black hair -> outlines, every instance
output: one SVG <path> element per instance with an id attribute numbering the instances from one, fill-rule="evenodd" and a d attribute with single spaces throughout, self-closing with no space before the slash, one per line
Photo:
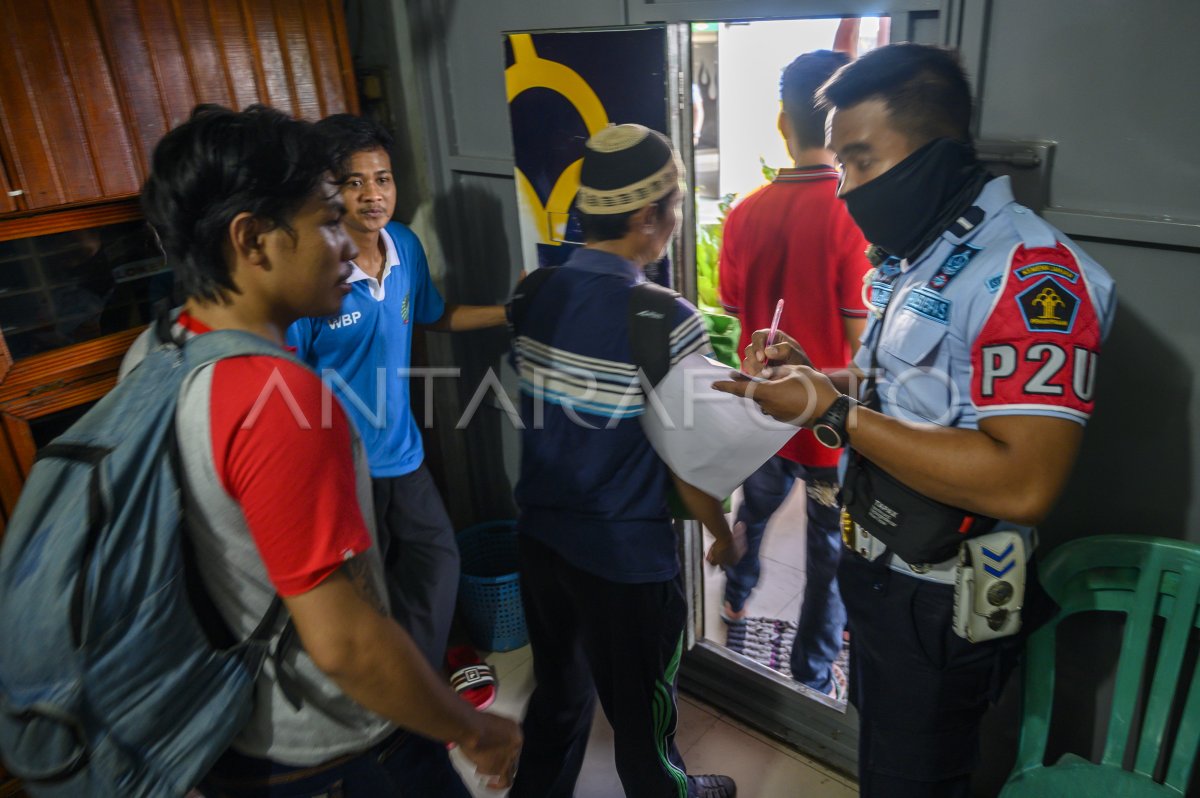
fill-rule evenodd
<path id="1" fill-rule="evenodd" d="M 848 54 L 826 50 L 818 50 L 798 56 L 783 71 L 780 82 L 780 93 L 783 109 L 802 148 L 821 148 L 825 146 L 825 126 L 827 110 L 816 106 L 815 93 L 836 71 L 850 61 Z"/>
<path id="2" fill-rule="evenodd" d="M 334 154 L 327 139 L 310 123 L 296 120 L 279 111 L 256 104 L 239 113 L 216 105 L 197 105 L 188 121 L 171 130 L 154 148 L 151 172 L 142 190 L 141 202 L 144 214 L 154 230 L 184 297 L 223 303 L 236 291 L 225 252 L 226 233 L 233 218 L 245 211 L 291 233 L 290 221 L 335 167 Z"/>
<path id="3" fill-rule="evenodd" d="M 883 46 L 866 54 L 839 70 L 819 91 L 817 100 L 827 107 L 846 108 L 872 98 L 883 99 L 894 127 L 919 145 L 937 138 L 948 137 L 971 143 L 972 98 L 966 74 L 956 52 L 940 47 L 908 43 Z"/>
<path id="4" fill-rule="evenodd" d="M 643 208 L 638 208 L 631 211 L 614 214 L 590 214 L 577 210 L 583 237 L 586 242 L 597 242 L 620 239 L 629 233 L 629 225 L 631 217 Z M 659 214 L 665 214 L 678 193 L 677 189 L 647 205 L 656 207 Z"/>
<path id="5" fill-rule="evenodd" d="M 388 156 L 390 161 L 395 161 L 392 157 L 394 138 L 388 130 L 372 118 L 343 113 L 329 116 L 316 123 L 317 129 L 331 140 L 335 145 L 339 162 L 344 170 L 351 156 L 361 152 L 382 149 Z"/>

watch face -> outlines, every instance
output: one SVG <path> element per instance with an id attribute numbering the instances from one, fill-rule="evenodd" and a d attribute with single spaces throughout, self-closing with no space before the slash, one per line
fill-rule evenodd
<path id="1" fill-rule="evenodd" d="M 813 428 L 813 433 L 819 442 L 829 448 L 841 448 L 843 444 L 841 437 L 836 429 L 829 425 L 824 423 L 818 423 Z"/>

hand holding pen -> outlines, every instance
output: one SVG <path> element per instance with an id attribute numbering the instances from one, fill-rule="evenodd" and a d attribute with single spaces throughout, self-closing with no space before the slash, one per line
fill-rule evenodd
<path id="1" fill-rule="evenodd" d="M 742 370 L 746 375 L 755 376 L 773 366 L 784 365 L 795 365 L 812 366 L 812 362 L 799 344 L 783 331 L 776 330 L 772 338 L 774 343 L 767 345 L 768 336 L 772 335 L 771 330 L 763 329 L 752 333 L 750 344 L 745 348 Z"/>
<path id="2" fill-rule="evenodd" d="M 772 321 L 765 342 L 766 347 L 772 347 L 775 342 L 784 305 L 784 299 L 780 298 L 777 302 Z M 770 357 L 766 362 L 767 367 L 778 365 L 780 364 Z"/>

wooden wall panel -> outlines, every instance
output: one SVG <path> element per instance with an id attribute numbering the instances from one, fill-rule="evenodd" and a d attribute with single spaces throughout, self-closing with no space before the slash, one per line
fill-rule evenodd
<path id="1" fill-rule="evenodd" d="M 240 109 L 258 101 L 313 121 L 331 113 L 358 110 L 340 0 L 0 0 L 0 149 L 11 185 L 0 194 L 0 214 L 134 196 L 148 172 L 151 151 L 167 130 L 187 119 L 197 102 L 212 102 Z M 11 188 L 25 192 L 16 202 L 6 194 Z"/>
<path id="2" fill-rule="evenodd" d="M 6 157 L 3 151 L 2 141 L 0 144 L 0 213 L 15 211 L 22 207 L 17 201 L 15 197 L 10 195 L 11 187 L 3 166 L 3 162 Z M 2 116 L 3 110 L 2 103 L 0 103 L 0 116 Z"/>
<path id="3" fill-rule="evenodd" d="M 13 189 L 23 190 L 23 207 L 33 209 L 136 193 L 142 177 L 135 163 L 112 76 L 108 71 L 93 17 L 67 0 L 34 3 L 17 0 L 0 0 L 0 101 L 6 145 L 4 149 Z"/>
<path id="4" fill-rule="evenodd" d="M 244 12 L 247 16 L 247 30 L 261 67 L 265 82 L 265 94 L 260 95 L 260 101 L 290 114 L 296 114 L 298 109 L 292 84 L 291 74 L 283 54 L 275 22 L 272 0 L 242 0 Z"/>
<path id="5" fill-rule="evenodd" d="M 203 0 L 173 0 L 173 8 L 196 94 L 196 101 L 200 103 L 213 103 L 233 108 L 235 94 L 230 75 L 225 63 L 221 45 L 216 36 L 207 2 Z"/>
<path id="6" fill-rule="evenodd" d="M 234 94 L 233 107 L 240 110 L 264 97 L 266 81 L 257 54 L 256 46 L 247 29 L 247 17 L 239 0 L 207 0 L 206 4 L 209 10 L 216 40 L 222 51 Z"/>
<path id="7" fill-rule="evenodd" d="M 14 188 L 24 190 L 23 200 L 28 208 L 37 208 L 66 203 L 76 196 L 98 196 L 100 192 L 82 133 L 82 122 L 70 92 L 60 46 L 45 4 L 16 0 L 0 0 L 0 112 L 9 143 L 8 154 Z"/>
<path id="8" fill-rule="evenodd" d="M 134 4 L 138 11 L 141 25 L 147 42 L 152 67 L 157 80 L 167 118 L 167 129 L 172 128 L 187 120 L 197 102 L 197 94 L 189 65 L 185 57 L 174 12 L 170 0 L 135 0 Z"/>
<path id="9" fill-rule="evenodd" d="M 162 88 L 156 76 L 148 39 L 139 14 L 136 0 L 92 0 L 100 31 L 119 89 L 119 93 L 129 129 L 134 142 L 136 157 L 144 173 L 148 175 L 150 155 L 154 146 L 169 129 Z"/>
<path id="10" fill-rule="evenodd" d="M 316 80 L 314 66 L 307 38 L 304 7 L 310 0 L 274 0 L 274 20 L 276 28 L 276 37 L 279 41 L 289 73 L 289 83 L 294 97 L 293 114 L 314 121 L 324 116 L 319 87 Z"/>
<path id="11" fill-rule="evenodd" d="M 327 2 L 308 2 L 304 4 L 304 14 L 309 52 L 312 62 L 321 66 L 316 72 L 316 89 L 321 99 L 321 116 L 342 112 L 357 112 L 357 103 L 347 99 L 357 96 L 353 91 L 348 92 L 348 87 L 354 87 L 354 79 L 351 56 L 345 34 L 341 9 L 331 5 L 341 0 L 327 0 Z"/>
<path id="12" fill-rule="evenodd" d="M 83 140 L 102 197 L 115 197 L 133 195 L 139 191 L 144 175 L 138 163 L 95 19 L 86 5 L 73 0 L 51 0 L 48 4 L 69 78 L 68 86 L 82 124 Z M 91 194 L 71 194 L 69 201 L 90 200 Z"/>

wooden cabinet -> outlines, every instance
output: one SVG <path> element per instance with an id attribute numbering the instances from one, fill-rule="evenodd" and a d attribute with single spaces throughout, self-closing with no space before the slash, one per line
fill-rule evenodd
<path id="1" fill-rule="evenodd" d="M 64 429 L 92 403 L 99 399 L 115 385 L 117 370 L 126 350 L 142 329 L 137 328 L 25 359 L 16 363 L 10 370 L 0 391 L 0 537 L 15 504 L 20 487 L 32 467 L 37 449 Z"/>
<path id="2" fill-rule="evenodd" d="M 157 0 L 0 0 L 0 172 L 0 214 L 27 212 L 134 196 L 144 181 L 153 147 L 166 131 L 187 119 L 196 103 L 215 103 L 237 108 L 259 102 L 311 120 L 357 108 L 352 65 L 339 0 L 213 0 L 185 3 Z"/>

